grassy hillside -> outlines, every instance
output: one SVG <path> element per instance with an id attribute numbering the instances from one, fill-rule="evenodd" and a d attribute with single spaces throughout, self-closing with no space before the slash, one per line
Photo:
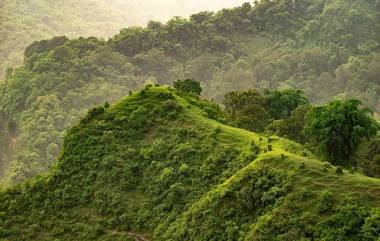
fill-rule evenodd
<path id="1" fill-rule="evenodd" d="M 293 88 L 302 89 L 313 103 L 324 103 L 334 98 L 357 97 L 379 114 L 380 38 L 380 0 L 302 0 L 296 1 L 284 0 L 262 1 L 255 5 L 245 4 L 236 8 L 226 9 L 215 13 L 201 12 L 192 16 L 188 19 L 174 18 L 167 23 L 151 22 L 144 28 L 126 28 L 108 41 L 91 38 L 82 38 L 71 40 L 60 38 L 35 43 L 29 46 L 25 52 L 23 65 L 8 72 L 4 82 L 0 84 L 0 160 L 3 182 L 10 184 L 24 180 L 48 169 L 52 164 L 61 146 L 64 130 L 70 126 L 92 106 L 117 99 L 146 82 L 170 84 L 177 79 L 191 78 L 202 82 L 204 96 L 221 104 L 225 92 L 255 87 L 261 89 Z M 99 31 L 107 29 L 99 27 Z"/>
<path id="2" fill-rule="evenodd" d="M 0 237 L 6 240 L 226 240 L 376 240 L 379 236 L 380 180 L 349 172 L 337 173 L 336 168 L 317 159 L 298 144 L 273 136 L 269 137 L 224 125 L 214 119 L 224 120 L 217 112 L 216 106 L 203 100 L 176 92 L 167 87 L 148 86 L 142 90 L 134 93 L 111 106 L 107 104 L 93 109 L 74 127 L 68 131 L 56 166 L 47 174 L 0 193 Z"/>

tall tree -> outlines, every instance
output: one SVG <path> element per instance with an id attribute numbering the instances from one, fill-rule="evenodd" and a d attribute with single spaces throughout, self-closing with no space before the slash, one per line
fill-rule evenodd
<path id="1" fill-rule="evenodd" d="M 355 165 L 355 163 L 350 163 L 350 158 L 357 148 L 363 138 L 370 138 L 376 135 L 379 126 L 372 116 L 372 111 L 367 108 L 361 108 L 361 101 L 352 98 L 351 100 L 343 101 L 336 100 L 329 103 L 328 105 L 320 107 L 315 107 L 311 112 L 306 128 L 307 131 L 310 135 L 315 143 L 330 162 L 334 164 L 346 166 L 351 164 Z"/>
<path id="2" fill-rule="evenodd" d="M 303 105 L 308 104 L 308 101 L 301 90 L 289 89 L 284 90 L 280 90 L 268 91 L 265 92 L 267 110 L 273 119 L 277 120 L 282 119 L 289 117 L 293 110 L 294 110 L 299 106 Z"/>
<path id="3" fill-rule="evenodd" d="M 255 89 L 251 89 L 246 91 L 233 91 L 225 95 L 223 102 L 225 106 L 227 112 L 231 115 L 232 119 L 236 126 L 249 130 L 259 132 L 264 131 L 268 123 L 269 119 L 269 115 L 265 108 L 265 98 L 260 92 Z"/>

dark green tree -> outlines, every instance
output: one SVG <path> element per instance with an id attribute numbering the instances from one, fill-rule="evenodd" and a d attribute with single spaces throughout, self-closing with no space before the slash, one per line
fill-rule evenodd
<path id="1" fill-rule="evenodd" d="M 269 120 L 269 115 L 265 108 L 265 98 L 260 92 L 255 89 L 251 89 L 246 91 L 233 91 L 226 94 L 223 101 L 226 110 L 231 116 L 232 121 L 234 122 L 237 127 L 243 128 L 248 130 L 261 132 L 265 130 Z"/>
<path id="2" fill-rule="evenodd" d="M 315 107 L 310 113 L 306 127 L 306 130 L 320 150 L 332 164 L 345 166 L 350 165 L 357 165 L 354 163 L 350 163 L 350 158 L 357 148 L 364 137 L 368 139 L 376 135 L 378 129 L 378 125 L 372 116 L 372 111 L 367 108 L 361 108 L 361 101 L 354 99 L 350 100 L 342 101 L 337 100 L 330 102 L 328 105 L 320 107 Z"/>
<path id="3" fill-rule="evenodd" d="M 174 88 L 179 91 L 189 93 L 196 94 L 194 95 L 200 96 L 202 91 L 202 86 L 201 88 L 200 83 L 191 79 L 188 79 L 184 80 L 180 80 L 174 81 Z"/>
<path id="4" fill-rule="evenodd" d="M 288 118 L 273 121 L 267 128 L 267 132 L 268 131 L 277 135 L 283 137 L 296 141 L 303 144 L 307 141 L 307 135 L 305 135 L 304 130 L 305 124 L 307 119 L 306 117 L 312 106 L 307 105 L 303 105 L 296 108 L 291 114 Z"/>
<path id="5" fill-rule="evenodd" d="M 283 90 L 265 91 L 266 102 L 266 106 L 267 110 L 273 119 L 277 120 L 282 119 L 289 117 L 293 110 L 294 110 L 299 106 L 303 105 L 308 104 L 308 101 L 301 90 L 289 89 Z"/>

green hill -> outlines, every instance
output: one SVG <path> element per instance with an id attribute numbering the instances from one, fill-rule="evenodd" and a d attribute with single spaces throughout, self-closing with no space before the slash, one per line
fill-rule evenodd
<path id="1" fill-rule="evenodd" d="M 9 70 L 4 82 L 0 83 L 0 175 L 3 183 L 11 185 L 46 171 L 53 163 L 62 145 L 62 137 L 67 129 L 72 125 L 91 107 L 107 101 L 111 103 L 147 82 L 171 84 L 173 80 L 190 78 L 201 82 L 204 96 L 221 104 L 225 92 L 250 88 L 269 89 L 295 88 L 303 90 L 312 103 L 322 104 L 335 98 L 357 97 L 379 114 L 380 38 L 380 0 L 298 0 L 282 0 L 264 1 L 254 4 L 248 4 L 214 13 L 202 12 L 193 15 L 188 19 L 177 17 L 165 23 L 151 22 L 144 28 L 128 27 L 107 41 L 91 38 L 67 39 L 61 36 L 48 41 L 35 42 L 26 49 L 22 66 Z M 96 27 L 100 32 L 109 28 Z"/>
<path id="2" fill-rule="evenodd" d="M 93 109 L 75 126 L 68 131 L 56 165 L 49 173 L 0 193 L 0 237 L 4 240 L 368 240 L 378 240 L 380 227 L 380 180 L 345 171 L 337 172 L 335 167 L 320 161 L 298 144 L 273 136 L 268 137 L 228 126 L 216 121 L 223 119 L 213 104 L 175 91 L 168 87 L 148 86 L 142 90 L 134 93 L 111 106 L 107 104 Z"/>
<path id="3" fill-rule="evenodd" d="M 34 41 L 51 38 L 55 36 L 63 35 L 74 38 L 81 36 L 95 36 L 101 38 L 108 38 L 115 34 L 122 28 L 126 26 L 141 26 L 146 24 L 150 20 L 165 21 L 174 16 L 181 15 L 185 16 L 198 11 L 209 9 L 216 9 L 240 4 L 242 1 L 238 0 L 223 2 L 212 1 L 208 4 L 201 1 L 193 1 L 191 5 L 181 1 L 165 0 L 159 2 L 152 0 L 145 0 L 141 1 L 131 0 L 126 1 L 120 0 L 83 0 L 79 2 L 72 0 L 59 1 L 49 0 L 32 0 L 24 1 L 2 0 L 0 4 L 0 80 L 2 80 L 7 68 L 13 68 L 22 64 L 23 57 L 22 54 L 26 47 Z"/>

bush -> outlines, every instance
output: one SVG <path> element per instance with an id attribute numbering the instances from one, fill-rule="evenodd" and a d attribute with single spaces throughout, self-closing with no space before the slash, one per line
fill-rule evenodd
<path id="1" fill-rule="evenodd" d="M 363 237 L 364 235 L 365 240 L 371 241 L 375 241 L 379 240 L 380 234 L 380 209 L 376 208 L 371 211 L 371 215 L 365 219 L 365 222 L 362 229 Z"/>
<path id="2" fill-rule="evenodd" d="M 253 153 L 257 154 L 260 152 L 260 148 L 259 145 L 256 144 L 254 140 L 252 140 L 250 144 L 251 147 L 250 148 Z"/>
<path id="3" fill-rule="evenodd" d="M 202 91 L 202 89 L 199 82 L 189 79 L 187 79 L 183 81 L 182 80 L 178 80 L 174 82 L 174 88 L 178 91 L 193 94 L 200 96 Z"/>
<path id="4" fill-rule="evenodd" d="M 342 167 L 341 166 L 337 166 L 335 172 L 337 175 L 342 175 L 344 172 Z"/>
<path id="5" fill-rule="evenodd" d="M 333 196 L 331 192 L 329 191 L 325 191 L 321 194 L 320 198 L 320 202 L 318 208 L 319 213 L 324 213 L 330 210 L 332 210 L 331 209 L 333 205 Z"/>

